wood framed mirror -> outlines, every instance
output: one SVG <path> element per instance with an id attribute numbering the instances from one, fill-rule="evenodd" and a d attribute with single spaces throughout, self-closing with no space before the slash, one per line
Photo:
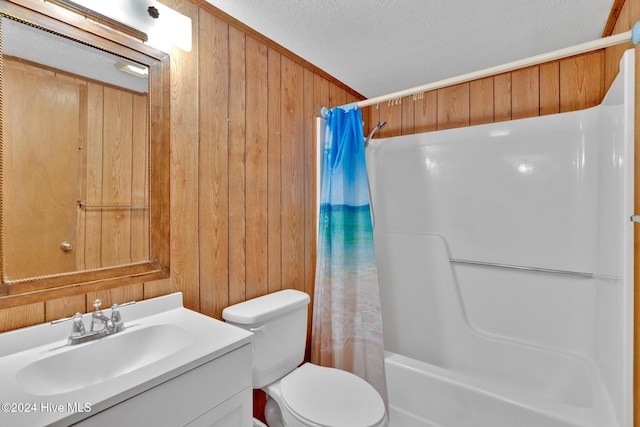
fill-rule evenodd
<path id="1" fill-rule="evenodd" d="M 128 35 L 47 2 L 32 0 L 1 1 L 0 5 L 1 65 L 0 110 L 0 308 L 169 277 L 169 55 L 149 47 Z"/>

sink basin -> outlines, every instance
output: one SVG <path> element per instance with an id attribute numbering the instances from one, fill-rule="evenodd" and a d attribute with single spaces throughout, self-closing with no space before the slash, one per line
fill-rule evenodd
<path id="1" fill-rule="evenodd" d="M 70 322 L 45 323 L 0 334 L 0 402 L 6 402 L 0 414 L 0 426 L 25 427 L 41 426 L 60 427 L 72 425 L 129 400 L 158 386 L 185 374 L 250 343 L 252 333 L 183 307 L 182 293 L 174 293 L 138 302 L 120 309 L 126 330 L 77 345 L 68 346 L 67 342 L 72 329 Z M 88 325 L 93 315 L 89 313 L 83 315 L 83 322 Z"/>
<path id="2" fill-rule="evenodd" d="M 62 350 L 58 347 L 51 350 L 53 354 L 37 360 L 16 372 L 16 381 L 24 390 L 34 395 L 47 396 L 70 392 L 112 379 L 158 361 L 181 350 L 193 339 L 189 331 L 179 326 L 171 324 L 155 324 L 140 328 L 128 330 L 77 346 L 66 347 Z"/>

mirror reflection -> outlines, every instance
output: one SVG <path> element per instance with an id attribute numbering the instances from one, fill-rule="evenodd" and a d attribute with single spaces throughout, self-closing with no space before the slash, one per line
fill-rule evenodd
<path id="1" fill-rule="evenodd" d="M 150 257 L 150 137 L 148 68 L 130 60 L 22 23 L 2 17 L 2 226 L 3 282 L 10 282 L 32 278 L 149 262 Z"/>

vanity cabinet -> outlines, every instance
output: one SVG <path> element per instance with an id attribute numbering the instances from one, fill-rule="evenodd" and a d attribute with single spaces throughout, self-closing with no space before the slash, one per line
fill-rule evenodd
<path id="1" fill-rule="evenodd" d="M 173 427 L 179 426 L 200 427 L 239 427 L 252 425 L 252 358 L 251 343 L 245 345 L 173 378 L 161 384 L 79 422 L 74 426 L 87 427 L 119 426 L 126 427 L 140 426 Z"/>

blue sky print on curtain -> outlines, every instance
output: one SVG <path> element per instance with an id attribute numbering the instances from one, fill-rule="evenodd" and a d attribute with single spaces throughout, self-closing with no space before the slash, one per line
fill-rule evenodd
<path id="1" fill-rule="evenodd" d="M 384 376 L 384 355 L 382 335 L 382 326 L 372 225 L 369 203 L 369 193 L 365 160 L 363 126 L 360 110 L 356 107 L 348 110 L 337 108 L 328 111 L 324 148 L 321 188 L 312 342 L 312 361 L 317 364 L 339 368 L 355 373 L 372 384 L 386 401 L 386 388 Z"/>

